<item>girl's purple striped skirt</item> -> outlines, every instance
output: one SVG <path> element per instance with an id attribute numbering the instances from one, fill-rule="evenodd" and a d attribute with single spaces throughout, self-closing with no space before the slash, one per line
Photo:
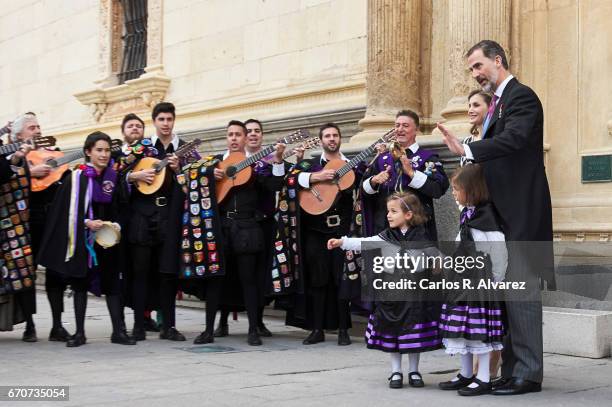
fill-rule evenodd
<path id="1" fill-rule="evenodd" d="M 464 346 L 469 347 L 474 347 L 476 342 L 480 342 L 491 345 L 485 347 L 490 350 L 494 350 L 501 349 L 501 344 L 505 334 L 503 305 L 496 301 L 488 303 L 484 302 L 476 303 L 461 303 L 453 305 L 443 304 L 440 319 L 440 333 L 446 345 L 456 349 L 451 353 L 464 353 L 458 347 Z M 479 353 L 470 351 L 470 349 L 465 350 L 473 353 Z M 451 338 L 451 342 L 446 340 Z M 456 341 L 460 339 L 463 341 Z"/>
<path id="2" fill-rule="evenodd" d="M 426 318 L 423 322 L 416 322 L 407 324 L 400 322 L 394 327 L 389 327 L 389 321 L 385 321 L 381 324 L 378 319 L 382 317 L 371 313 L 365 333 L 365 338 L 368 349 L 377 349 L 385 352 L 408 353 L 418 353 L 436 350 L 442 348 L 442 341 L 439 335 L 438 325 L 438 321 Z"/>

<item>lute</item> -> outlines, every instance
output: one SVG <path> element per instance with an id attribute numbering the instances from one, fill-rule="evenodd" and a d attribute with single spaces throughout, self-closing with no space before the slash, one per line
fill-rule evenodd
<path id="1" fill-rule="evenodd" d="M 166 168 L 168 164 L 168 156 L 161 160 L 151 157 L 143 157 L 135 166 L 132 172 L 136 172 L 148 169 L 155 169 L 155 176 L 153 182 L 149 184 L 143 181 L 138 181 L 135 183 L 136 187 L 142 194 L 149 195 L 155 193 L 163 185 L 166 172 Z M 195 139 L 185 144 L 177 149 L 174 154 L 180 159 L 194 152 L 203 141 L 199 139 Z"/>

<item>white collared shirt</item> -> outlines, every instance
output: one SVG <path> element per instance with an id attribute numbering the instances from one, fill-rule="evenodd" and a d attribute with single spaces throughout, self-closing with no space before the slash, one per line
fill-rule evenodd
<path id="1" fill-rule="evenodd" d="M 177 135 L 173 131 L 172 135 L 172 139 L 170 144 L 172 144 L 174 148 L 175 153 L 179 147 L 179 139 Z M 152 145 L 154 148 L 156 144 L 159 138 L 158 138 L 157 134 L 155 134 L 151 137 L 150 137 L 152 144 Z"/>
<path id="2" fill-rule="evenodd" d="M 510 80 L 514 78 L 515 77 L 511 74 L 509 74 L 507 78 L 498 86 L 494 94 L 497 96 L 498 102 L 500 100 L 504 90 Z"/>
<path id="3" fill-rule="evenodd" d="M 309 187 L 310 189 L 310 178 L 311 172 L 301 172 L 298 176 L 298 184 L 304 188 L 308 189 Z M 327 155 L 326 157 L 325 151 L 323 151 L 320 158 L 320 164 L 323 165 L 323 161 L 328 162 Z M 340 156 L 340 157 L 343 161 L 347 162 L 350 160 L 341 152 L 339 152 Z"/>

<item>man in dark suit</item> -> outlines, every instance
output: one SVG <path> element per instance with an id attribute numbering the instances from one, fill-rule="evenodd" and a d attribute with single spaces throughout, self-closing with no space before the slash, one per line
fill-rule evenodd
<path id="1" fill-rule="evenodd" d="M 485 40 L 473 46 L 466 54 L 469 69 L 473 77 L 485 91 L 494 92 L 493 101 L 485 120 L 482 140 L 464 145 L 442 125 L 437 124 L 444 137 L 444 141 L 453 153 L 483 165 L 491 199 L 499 212 L 504 233 L 508 242 L 552 242 L 552 214 L 550 193 L 545 171 L 543 156 L 543 111 L 541 103 L 534 91 L 516 80 L 509 72 L 507 59 L 503 48 L 495 41 Z M 542 306 L 539 290 L 532 301 L 507 301 L 508 332 L 503 352 L 502 380 L 493 384 L 493 394 L 500 395 L 519 394 L 541 390 L 543 374 Z M 514 279 L 519 271 L 529 270 L 532 275 L 542 271 L 533 266 L 534 258 L 520 251 L 508 268 L 507 279 Z"/>

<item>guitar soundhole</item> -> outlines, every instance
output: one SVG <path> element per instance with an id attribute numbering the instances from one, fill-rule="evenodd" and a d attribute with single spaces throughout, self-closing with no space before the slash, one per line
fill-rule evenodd
<path id="1" fill-rule="evenodd" d="M 234 166 L 227 167 L 225 174 L 226 172 L 227 177 L 233 178 L 236 174 L 237 172 L 237 168 Z"/>
<path id="2" fill-rule="evenodd" d="M 57 161 L 53 159 L 49 159 L 51 160 L 48 160 L 45 164 L 53 168 L 56 168 L 57 166 Z"/>

